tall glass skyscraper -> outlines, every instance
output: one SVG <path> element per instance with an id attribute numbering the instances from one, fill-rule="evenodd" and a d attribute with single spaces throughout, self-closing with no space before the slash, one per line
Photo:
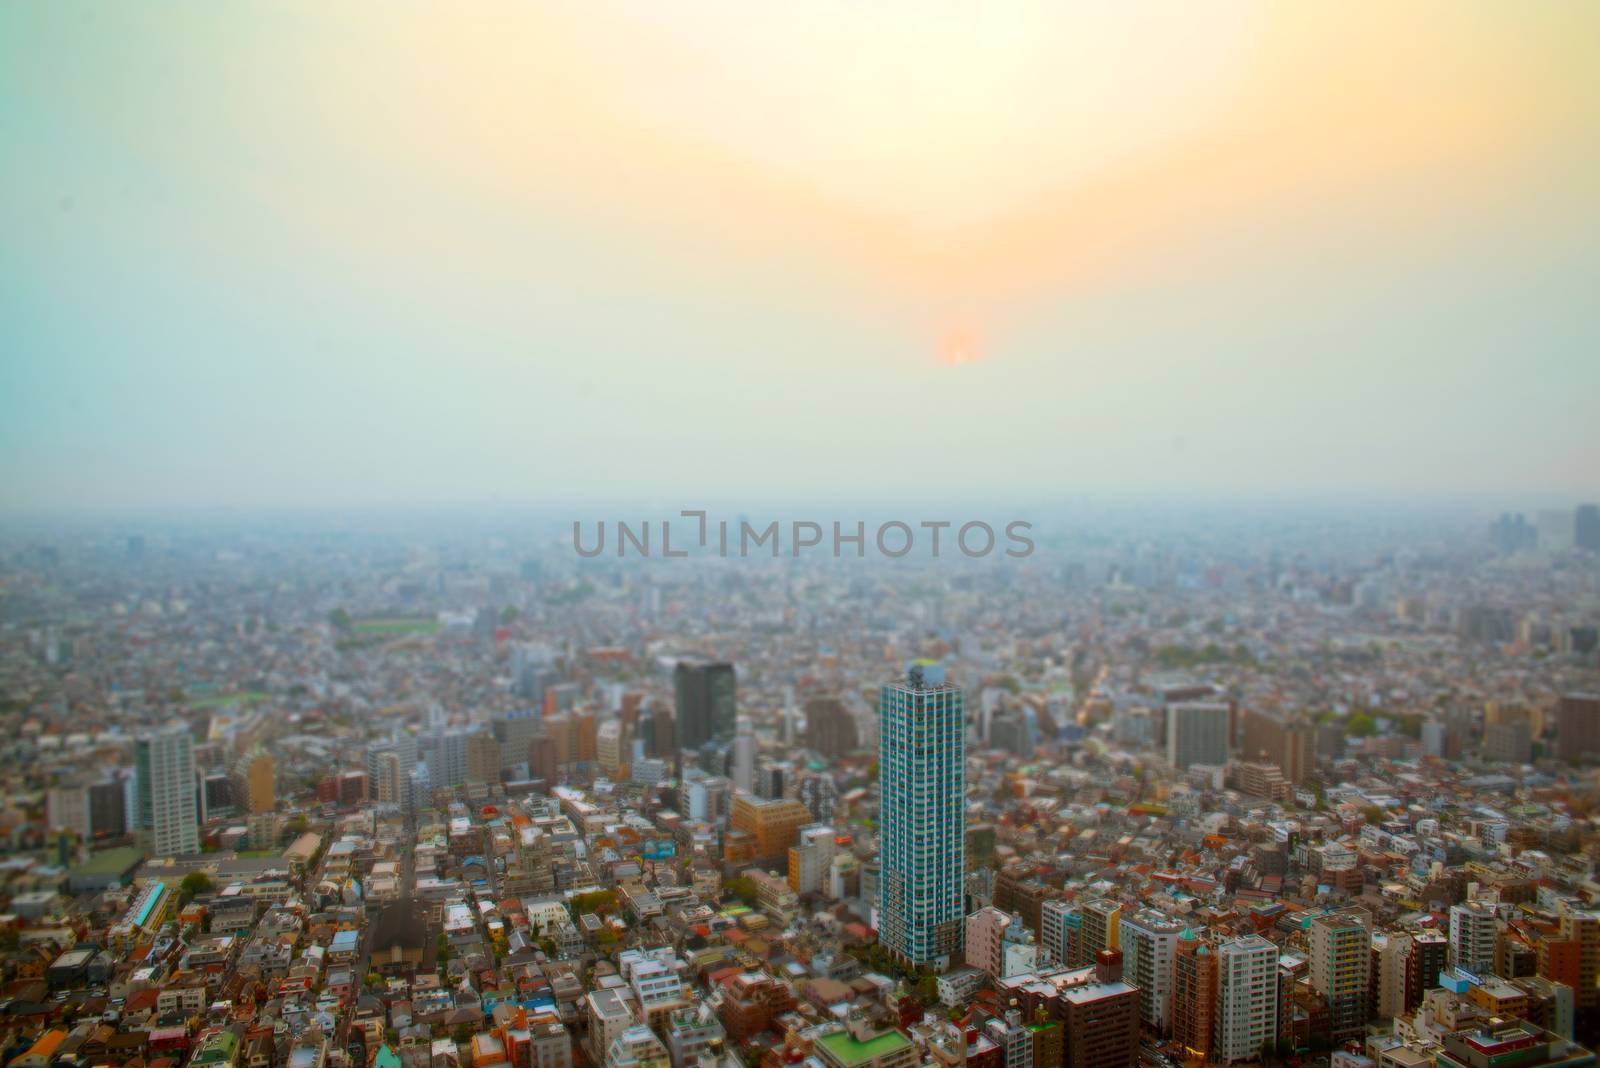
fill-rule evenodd
<path id="1" fill-rule="evenodd" d="M 964 702 L 961 690 L 945 684 L 941 665 L 913 664 L 904 682 L 884 686 L 880 698 L 880 890 L 879 941 L 892 955 L 911 964 L 947 966 L 962 937 L 965 854 Z"/>

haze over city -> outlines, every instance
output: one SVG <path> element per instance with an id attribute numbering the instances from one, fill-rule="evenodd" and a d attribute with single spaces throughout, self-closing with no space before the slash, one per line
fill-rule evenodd
<path id="1" fill-rule="evenodd" d="M 321 5 L 8 4 L 0 12 L 0 96 L 8 164 L 0 176 L 0 505 L 16 511 L 542 503 L 554 496 L 884 492 L 916 476 L 956 492 L 1463 495 L 1494 501 L 1519 492 L 1569 505 L 1594 492 L 1600 325 L 1593 298 L 1600 177 L 1600 14 L 1593 5 L 1093 5 L 811 5 L 744 20 L 736 5 L 475 6 L 401 5 L 377 18 Z"/>

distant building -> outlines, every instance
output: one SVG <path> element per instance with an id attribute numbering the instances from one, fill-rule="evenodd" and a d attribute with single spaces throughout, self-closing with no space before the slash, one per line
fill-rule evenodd
<path id="1" fill-rule="evenodd" d="M 1229 758 L 1230 709 L 1227 704 L 1218 702 L 1186 702 L 1172 705 L 1167 712 L 1167 740 L 1168 760 L 1180 772 L 1195 764 L 1212 765 L 1225 765 Z"/>
<path id="2" fill-rule="evenodd" d="M 841 698 L 834 696 L 814 696 L 805 702 L 805 745 L 825 757 L 837 758 L 854 751 L 860 744 L 855 719 Z"/>
<path id="3" fill-rule="evenodd" d="M 799 841 L 788 850 L 788 882 L 797 895 L 824 891 L 826 879 L 835 853 L 835 830 L 829 825 L 811 825 L 799 831 Z"/>
<path id="4" fill-rule="evenodd" d="M 1594 552 L 1600 552 L 1600 505 L 1592 504 L 1578 506 L 1575 516 L 1575 540 L 1577 547 Z"/>
<path id="5" fill-rule="evenodd" d="M 1600 758 L 1600 694 L 1584 693 L 1571 693 L 1561 698 L 1556 711 L 1556 756 L 1569 764 L 1576 764 Z"/>
<path id="6" fill-rule="evenodd" d="M 1483 733 L 1482 752 L 1485 761 L 1519 765 L 1529 763 L 1532 758 L 1532 736 L 1530 724 L 1525 721 L 1497 723 L 1486 725 Z"/>
<path id="7" fill-rule="evenodd" d="M 116 837 L 125 834 L 129 830 L 127 803 L 128 792 L 125 779 L 119 772 L 119 777 L 105 781 L 93 783 L 87 788 L 87 802 L 89 809 L 89 821 L 92 835 L 97 838 Z"/>
<path id="8" fill-rule="evenodd" d="M 275 811 L 276 803 L 275 765 L 273 757 L 265 749 L 258 747 L 243 755 L 234 765 L 232 776 L 232 800 L 237 811 L 246 814 L 256 814 Z"/>
<path id="9" fill-rule="evenodd" d="M 733 665 L 725 662 L 686 659 L 678 662 L 674 674 L 676 701 L 675 717 L 678 746 L 683 749 L 697 749 L 711 741 L 727 741 L 733 738 L 736 720 L 736 677 Z"/>
<path id="10" fill-rule="evenodd" d="M 787 870 L 789 848 L 795 843 L 800 828 L 811 822 L 810 812 L 800 802 L 786 799 L 767 800 L 740 795 L 734 799 L 730 820 L 731 829 L 750 835 L 754 839 L 755 862 L 763 868 Z"/>
<path id="11" fill-rule="evenodd" d="M 1239 754 L 1243 760 L 1275 765 L 1287 781 L 1297 785 L 1305 783 L 1314 776 L 1316 768 L 1316 726 L 1304 717 L 1286 717 L 1256 709 L 1246 709 L 1242 718 Z"/>
<path id="12" fill-rule="evenodd" d="M 500 782 L 502 758 L 500 743 L 491 729 L 484 728 L 473 731 L 466 736 L 463 751 L 463 782 L 475 784 L 492 784 Z"/>

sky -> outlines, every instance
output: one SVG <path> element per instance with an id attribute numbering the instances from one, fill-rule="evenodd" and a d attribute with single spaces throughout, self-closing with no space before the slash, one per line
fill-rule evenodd
<path id="1" fill-rule="evenodd" d="M 805 4 L 237 3 L 114 4 L 32 0 L 0 9 L 0 511 L 340 507 L 796 495 L 929 491 L 1027 497 L 1099 492 L 1233 496 L 1450 495 L 1567 503 L 1600 496 L 1600 4 L 1474 2 L 965 4 L 923 0 Z"/>

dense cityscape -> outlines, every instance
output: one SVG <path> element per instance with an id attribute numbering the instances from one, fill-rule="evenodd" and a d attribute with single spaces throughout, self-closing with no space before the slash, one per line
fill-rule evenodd
<path id="1" fill-rule="evenodd" d="M 1600 0 L 1521 4 L 1497 0 L 805 0 L 0 0 L 0 1068 L 1600 1068 Z"/>
<path id="2" fill-rule="evenodd" d="M 1025 559 L 629 558 L 578 555 L 556 526 L 128 525 L 86 523 L 13 532 L 0 551 L 0 677 L 5 731 L 0 898 L 0 1043 L 14 1068 L 781 1068 L 1175 1068 L 1203 1063 L 1332 1068 L 1581 1068 L 1600 1030 L 1600 511 L 1584 508 L 1447 519 L 1276 514 L 1036 523 L 1039 552 Z"/>

